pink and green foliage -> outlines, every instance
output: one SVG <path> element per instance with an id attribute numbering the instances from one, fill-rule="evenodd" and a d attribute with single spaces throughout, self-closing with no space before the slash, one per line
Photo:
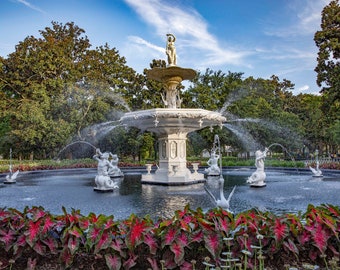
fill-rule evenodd
<path id="1" fill-rule="evenodd" d="M 121 258 L 118 256 L 109 254 L 105 254 L 105 258 L 106 264 L 110 270 L 122 269 L 121 268 Z"/>
<path id="2" fill-rule="evenodd" d="M 242 258 L 242 250 L 246 250 L 252 253 L 248 258 L 249 265 L 255 265 L 254 247 L 260 245 L 264 253 L 279 259 L 282 252 L 298 258 L 302 253 L 309 252 L 311 263 L 322 255 L 334 257 L 339 257 L 340 210 L 337 206 L 323 205 L 316 207 L 310 205 L 305 213 L 301 217 L 293 214 L 284 214 L 280 216 L 252 209 L 241 213 L 235 216 L 220 208 L 212 209 L 204 213 L 202 209 L 192 210 L 187 206 L 182 210 L 176 211 L 172 219 L 160 220 L 155 224 L 149 217 L 140 218 L 132 214 L 128 219 L 118 222 L 114 220 L 112 216 L 96 215 L 92 213 L 87 216 L 81 215 L 79 210 L 73 210 L 68 214 L 64 208 L 64 215 L 56 216 L 52 215 L 41 207 L 26 207 L 23 212 L 13 209 L 0 209 L 0 247 L 2 254 L 8 254 L 7 258 L 17 258 L 25 251 L 29 251 L 33 254 L 31 258 L 53 254 L 59 254 L 60 262 L 66 267 L 71 267 L 76 255 L 86 253 L 98 255 L 109 269 L 125 269 L 136 268 L 141 263 L 148 263 L 152 269 L 161 269 L 160 260 L 169 270 L 178 267 L 182 269 L 190 269 L 190 260 L 197 258 L 212 257 L 212 264 L 219 265 L 221 253 L 230 248 L 234 257 Z M 230 239 L 228 246 L 223 238 Z M 3 265 L 8 265 L 10 261 L 3 261 Z"/>

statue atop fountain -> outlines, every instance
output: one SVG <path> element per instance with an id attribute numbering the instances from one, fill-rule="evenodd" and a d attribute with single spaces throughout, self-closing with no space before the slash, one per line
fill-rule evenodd
<path id="1" fill-rule="evenodd" d="M 266 149 L 262 152 L 261 150 L 257 150 L 255 153 L 255 157 L 256 157 L 255 161 L 256 171 L 247 179 L 247 183 L 249 183 L 251 187 L 262 187 L 266 186 L 266 183 L 264 181 L 266 177 L 266 175 L 264 171 L 264 160 L 269 149 L 268 148 L 264 148 Z"/>
<path id="2" fill-rule="evenodd" d="M 12 168 L 12 148 L 10 148 L 10 158 L 9 173 L 10 174 L 6 175 L 6 181 L 5 179 L 4 184 L 11 184 L 16 183 L 16 179 L 19 173 L 19 170 L 18 170 L 13 173 Z"/>
<path id="3" fill-rule="evenodd" d="M 191 80 L 195 78 L 196 74 L 195 70 L 188 68 L 184 68 L 177 66 L 177 59 L 175 45 L 174 43 L 176 39 L 173 34 L 167 34 L 166 54 L 168 59 L 168 65 L 165 67 L 157 67 L 147 70 L 146 74 L 148 78 L 162 83 L 164 88 L 164 93 L 162 96 L 163 103 L 165 108 L 157 108 L 125 113 L 120 122 L 124 125 L 134 127 L 152 132 L 158 136 L 159 154 L 159 161 L 158 168 L 153 175 L 149 173 L 142 176 L 142 183 L 174 185 L 183 184 L 191 184 L 204 181 L 204 175 L 201 173 L 193 173 L 187 168 L 186 149 L 187 134 L 190 132 L 217 125 L 221 127 L 227 119 L 218 112 L 214 112 L 202 109 L 191 109 L 181 108 L 182 100 L 180 97 L 180 90 L 176 87 L 184 80 Z"/>
<path id="4" fill-rule="evenodd" d="M 166 54 L 168 57 L 168 66 L 176 66 L 177 58 L 175 44 L 174 44 L 176 39 L 174 35 L 172 34 L 167 34 L 167 41 L 166 50 Z"/>
<path id="5" fill-rule="evenodd" d="M 104 153 L 101 152 L 100 149 L 96 149 L 96 153 L 93 157 L 94 159 L 98 161 L 97 172 L 97 176 L 96 174 L 95 181 L 96 187 L 94 187 L 94 190 L 104 192 L 108 191 L 112 191 L 119 188 L 118 184 L 116 182 L 112 181 L 109 175 L 109 171 L 111 170 L 115 170 L 116 168 L 110 163 L 109 158 L 110 154 L 106 152 Z"/>
<path id="6" fill-rule="evenodd" d="M 316 168 L 314 168 L 310 166 L 309 167 L 309 168 L 312 172 L 313 173 L 313 177 L 323 177 L 322 172 L 319 168 L 319 164 L 318 155 L 319 151 L 317 150 L 315 151 L 316 161 Z"/>

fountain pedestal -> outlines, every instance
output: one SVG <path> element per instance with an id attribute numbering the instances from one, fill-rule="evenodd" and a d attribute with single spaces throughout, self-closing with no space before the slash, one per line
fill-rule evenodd
<path id="1" fill-rule="evenodd" d="M 178 134 L 170 134 L 159 137 L 158 141 L 159 147 L 159 167 L 157 171 L 153 174 L 142 175 L 142 182 L 146 183 L 171 184 L 173 185 L 178 184 L 184 184 L 200 182 L 204 179 L 204 175 L 199 173 L 193 173 L 187 168 L 186 151 L 186 133 L 180 133 Z"/>

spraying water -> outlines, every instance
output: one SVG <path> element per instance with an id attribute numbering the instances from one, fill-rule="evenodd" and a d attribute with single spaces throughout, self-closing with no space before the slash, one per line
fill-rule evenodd
<path id="1" fill-rule="evenodd" d="M 97 147 L 94 145 L 86 141 L 76 141 L 74 142 L 73 142 L 67 145 L 63 148 L 60 150 L 55 159 L 59 159 L 60 155 L 67 149 L 72 146 L 76 144 L 84 144 L 89 146 L 94 149 L 94 153 L 96 151 Z"/>

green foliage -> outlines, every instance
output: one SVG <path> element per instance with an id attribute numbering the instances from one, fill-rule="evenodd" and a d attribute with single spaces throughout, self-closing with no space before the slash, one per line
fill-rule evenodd
<path id="1" fill-rule="evenodd" d="M 52 21 L 52 28 L 46 27 L 40 34 L 40 38 L 30 36 L 16 46 L 16 51 L 6 59 L 1 59 L 0 77 L 2 78 L 0 86 L 1 99 L 0 103 L 1 111 L 0 118 L 9 121 L 10 130 L 6 134 L 10 143 L 6 146 L 19 149 L 22 155 L 26 155 L 34 153 L 40 158 L 53 157 L 56 149 L 63 147 L 72 136 L 76 135 L 79 139 L 83 139 L 82 129 L 93 124 L 105 121 L 112 110 L 127 110 L 129 106 L 123 99 L 126 89 L 135 87 L 137 82 L 134 71 L 126 65 L 125 57 L 119 56 L 117 49 L 110 49 L 108 45 L 98 47 L 94 50 L 90 49 L 90 42 L 85 35 L 85 31 L 72 23 L 60 24 Z M 2 120 L 3 126 L 7 123 Z"/>
<path id="2" fill-rule="evenodd" d="M 36 253 L 43 257 L 53 254 L 58 256 L 61 264 L 65 267 L 71 267 L 76 257 L 80 255 L 96 256 L 97 260 L 102 259 L 109 269 L 119 269 L 123 264 L 126 269 L 150 266 L 154 269 L 165 267 L 170 270 L 178 267 L 189 270 L 194 263 L 198 269 L 202 269 L 209 265 L 222 267 L 225 263 L 229 263 L 230 269 L 236 269 L 237 262 L 241 262 L 245 269 L 253 268 L 258 264 L 262 270 L 264 263 L 270 261 L 276 265 L 284 265 L 284 254 L 295 257 L 297 263 L 308 262 L 315 264 L 324 265 L 334 257 L 338 256 L 339 246 L 340 211 L 338 207 L 330 205 L 323 205 L 316 207 L 311 204 L 303 215 L 285 214 L 277 216 L 269 212 L 263 212 L 253 209 L 234 215 L 220 208 L 212 209 L 204 213 L 202 209 L 192 210 L 187 206 L 182 210 L 176 211 L 171 219 L 161 220 L 155 222 L 147 216 L 143 218 L 132 215 L 126 220 L 116 221 L 113 216 L 98 215 L 91 213 L 87 216 L 81 215 L 80 211 L 74 209 L 69 213 L 63 208 L 64 215 L 54 216 L 40 207 L 25 208 L 23 212 L 13 209 L 0 209 L 0 251 L 7 256 L 2 259 L 3 265 L 15 264 L 15 260 L 28 252 L 31 256 L 27 263 L 32 265 Z M 229 257 L 229 261 L 221 258 L 225 256 Z"/>
<path id="3" fill-rule="evenodd" d="M 340 6 L 338 0 L 332 0 L 324 8 L 322 12 L 321 26 L 321 30 L 316 32 L 314 38 L 316 45 L 319 49 L 317 60 L 317 65 L 315 69 L 317 73 L 317 83 L 322 89 L 321 91 L 323 95 L 323 110 L 327 116 L 327 121 L 329 124 L 338 118 L 340 111 L 340 67 L 340 15 Z"/>

